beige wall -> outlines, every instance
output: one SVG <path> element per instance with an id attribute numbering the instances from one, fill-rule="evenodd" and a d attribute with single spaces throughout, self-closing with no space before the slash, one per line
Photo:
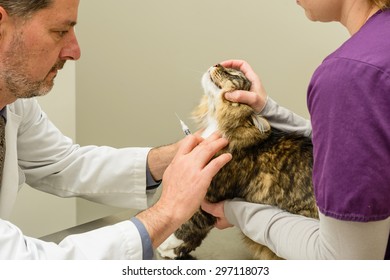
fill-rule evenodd
<path id="1" fill-rule="evenodd" d="M 294 1 L 224 0 L 196 0 L 191 1 L 175 0 L 154 1 L 150 0 L 136 1 L 120 0 L 110 1 L 81 1 L 78 29 L 79 40 L 82 50 L 82 57 L 77 66 L 77 140 L 82 144 L 112 145 L 116 147 L 133 146 L 153 146 L 174 142 L 182 136 L 175 112 L 194 129 L 189 117 L 191 111 L 196 105 L 202 93 L 200 82 L 201 75 L 210 66 L 228 58 L 238 58 L 247 60 L 259 74 L 270 95 L 280 103 L 307 117 L 306 90 L 311 74 L 324 57 L 348 37 L 343 28 L 335 24 L 310 23 L 306 18 L 303 11 Z M 101 214 L 102 208 L 79 202 L 78 209 L 83 221 Z"/>
<path id="2" fill-rule="evenodd" d="M 305 100 L 306 88 L 312 73 L 325 56 L 346 38 L 346 33 L 339 25 L 311 23 L 306 19 L 302 10 L 294 1 L 266 1 L 250 0 L 242 1 L 230 0 L 204 0 L 188 1 L 176 0 L 154 1 L 150 0 L 138 1 L 119 0 L 111 1 L 96 0 L 80 2 L 79 24 L 77 30 L 82 51 L 82 57 L 77 66 L 77 140 L 83 144 L 108 144 L 120 147 L 131 145 L 158 145 L 174 141 L 182 136 L 175 114 L 175 111 L 186 121 L 201 95 L 200 77 L 208 67 L 224 59 L 239 58 L 248 60 L 260 76 L 270 95 L 279 102 L 302 114 L 307 115 Z"/>
<path id="3" fill-rule="evenodd" d="M 56 124 L 69 135 L 74 136 L 79 144 L 111 145 L 116 147 L 161 145 L 175 141 L 182 137 L 179 124 L 175 116 L 175 112 L 194 129 L 189 117 L 191 111 L 196 105 L 202 93 L 200 82 L 201 75 L 209 66 L 229 58 L 247 59 L 260 76 L 269 94 L 280 103 L 307 117 L 306 100 L 306 90 L 311 74 L 323 58 L 347 38 L 347 33 L 338 24 L 322 24 L 309 22 L 294 1 L 224 0 L 166 0 L 162 1 L 152 0 L 134 1 L 124 0 L 106 1 L 100 0 L 80 1 L 79 21 L 77 31 L 82 51 L 81 60 L 76 63 L 76 98 L 71 91 L 74 83 L 71 77 L 64 78 L 64 84 L 58 86 L 62 93 L 53 93 L 42 99 L 44 107 Z M 80 200 L 68 200 L 56 199 L 48 203 L 44 195 L 33 199 L 28 194 L 18 201 L 15 217 L 16 221 L 22 220 L 22 229 L 27 224 L 38 237 L 46 227 L 45 221 L 49 220 L 49 226 L 56 220 L 66 220 L 61 226 L 66 226 L 74 222 L 77 207 L 77 222 L 83 222 L 120 210 L 102 207 Z M 64 218 L 56 211 L 52 217 L 48 209 L 62 202 L 69 211 Z M 23 210 L 32 208 L 31 203 L 39 206 L 32 222 L 26 221 Z M 65 114 L 71 120 L 63 122 Z M 74 69 L 68 73 L 74 76 Z"/>

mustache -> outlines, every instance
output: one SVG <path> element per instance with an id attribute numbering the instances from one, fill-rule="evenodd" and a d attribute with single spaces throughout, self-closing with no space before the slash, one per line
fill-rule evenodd
<path id="1" fill-rule="evenodd" d="M 64 66 L 66 62 L 65 60 L 61 61 L 60 61 L 55 64 L 52 68 L 51 71 L 57 70 L 61 70 Z"/>

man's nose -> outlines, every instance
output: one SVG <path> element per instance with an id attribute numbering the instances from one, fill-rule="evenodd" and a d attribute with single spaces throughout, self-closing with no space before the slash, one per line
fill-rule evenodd
<path id="1" fill-rule="evenodd" d="M 73 33 L 66 45 L 65 45 L 61 51 L 60 55 L 60 59 L 65 60 L 77 60 L 80 58 L 81 54 L 80 46 L 79 46 L 77 38 L 73 30 L 72 34 Z"/>

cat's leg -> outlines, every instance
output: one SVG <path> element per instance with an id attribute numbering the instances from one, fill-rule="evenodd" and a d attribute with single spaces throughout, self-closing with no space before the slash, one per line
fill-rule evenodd
<path id="1" fill-rule="evenodd" d="M 201 210 L 197 211 L 191 219 L 185 223 L 173 234 L 162 244 L 157 248 L 157 250 L 161 257 L 165 258 L 174 259 L 184 259 L 191 258 L 190 252 L 194 250 L 199 246 L 210 231 L 213 227 L 215 223 L 215 218 Z"/>
<path id="2" fill-rule="evenodd" d="M 172 233 L 157 249 L 157 251 L 162 258 L 169 259 L 173 259 L 177 258 L 177 256 L 175 252 L 175 249 L 185 242 L 184 241 L 177 238 L 175 234 L 176 233 Z"/>

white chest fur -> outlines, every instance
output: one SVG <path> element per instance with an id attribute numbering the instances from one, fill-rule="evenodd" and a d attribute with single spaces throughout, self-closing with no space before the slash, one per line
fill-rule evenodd
<path id="1" fill-rule="evenodd" d="M 213 133 L 218 130 L 218 126 L 217 122 L 214 118 L 210 117 L 208 117 L 207 122 L 207 126 L 205 130 L 204 131 L 201 136 L 204 138 L 206 138 L 210 136 Z"/>

